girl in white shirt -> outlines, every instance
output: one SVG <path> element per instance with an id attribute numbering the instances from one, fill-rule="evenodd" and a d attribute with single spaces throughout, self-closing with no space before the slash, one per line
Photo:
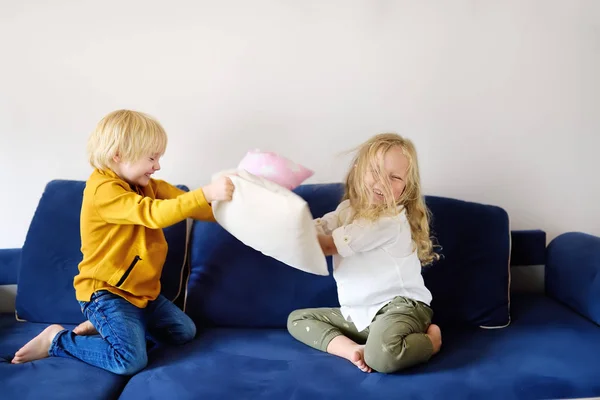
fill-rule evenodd
<path id="1" fill-rule="evenodd" d="M 420 268 L 436 259 L 429 233 L 428 212 L 421 193 L 416 151 L 411 141 L 395 134 L 381 134 L 372 138 L 360 146 L 346 179 L 346 193 L 344 201 L 332 212 L 315 220 L 321 246 L 325 254 L 333 256 L 334 272 L 341 308 L 324 308 L 296 310 L 288 317 L 288 330 L 294 338 L 312 347 L 348 359 L 364 372 L 377 371 L 389 374 L 425 361 L 439 351 L 441 346 L 441 333 L 439 327 L 430 323 L 433 313 L 430 307 L 431 292 L 425 287 Z"/>

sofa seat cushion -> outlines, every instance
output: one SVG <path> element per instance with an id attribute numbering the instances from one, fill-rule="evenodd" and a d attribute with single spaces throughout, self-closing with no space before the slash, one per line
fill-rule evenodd
<path id="1" fill-rule="evenodd" d="M 147 369 L 133 377 L 124 389 L 122 399 L 162 398 L 193 399 L 338 399 L 342 398 L 353 399 L 417 398 L 422 399 L 515 399 L 587 397 L 600 395 L 600 327 L 549 298 L 534 295 L 515 298 L 513 303 L 514 321 L 507 329 L 444 330 L 444 350 L 427 364 L 394 375 L 365 374 L 346 361 L 312 349 L 294 340 L 283 329 L 242 329 L 230 328 L 210 329 L 200 333 L 195 341 L 179 348 L 164 348 L 152 353 Z"/>
<path id="2" fill-rule="evenodd" d="M 14 365 L 10 363 L 16 351 L 43 330 L 48 325 L 24 322 L 17 322 L 13 314 L 0 314 L 0 398 L 4 400 L 21 399 L 54 399 L 58 400 L 69 399 L 117 399 L 127 381 L 125 378 L 75 360 L 60 358 L 48 358 L 24 364 Z"/>

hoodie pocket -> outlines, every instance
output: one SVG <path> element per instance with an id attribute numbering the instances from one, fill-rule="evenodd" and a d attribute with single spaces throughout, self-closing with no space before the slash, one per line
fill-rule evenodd
<path id="1" fill-rule="evenodd" d="M 135 266 L 141 259 L 137 254 L 125 272 L 115 286 L 120 287 L 125 281 L 132 271 Z"/>

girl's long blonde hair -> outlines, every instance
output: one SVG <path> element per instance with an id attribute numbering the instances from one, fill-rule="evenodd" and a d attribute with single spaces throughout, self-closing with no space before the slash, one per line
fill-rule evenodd
<path id="1" fill-rule="evenodd" d="M 395 215 L 399 212 L 398 205 L 405 208 L 413 240 L 416 246 L 417 254 L 423 265 L 427 265 L 438 259 L 439 255 L 433 252 L 433 246 L 430 236 L 429 220 L 430 214 L 426 206 L 421 192 L 420 179 L 416 149 L 411 141 L 396 134 L 387 133 L 374 136 L 356 149 L 356 154 L 346 178 L 346 191 L 344 199 L 349 201 L 355 212 L 354 219 L 362 218 L 373 221 L 384 215 Z M 408 162 L 404 191 L 398 200 L 394 200 L 389 178 L 383 174 L 383 155 L 395 147 L 400 147 Z M 365 181 L 365 177 L 370 173 L 378 181 L 384 189 L 385 202 L 379 206 L 372 203 L 372 189 Z"/>

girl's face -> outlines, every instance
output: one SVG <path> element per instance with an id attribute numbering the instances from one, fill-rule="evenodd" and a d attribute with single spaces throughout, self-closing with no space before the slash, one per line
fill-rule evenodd
<path id="1" fill-rule="evenodd" d="M 396 203 L 405 189 L 409 162 L 401 147 L 395 146 L 385 153 L 381 152 L 378 155 L 377 165 L 382 165 L 381 175 L 380 177 L 373 171 L 368 171 L 364 181 L 371 191 L 372 195 L 372 200 L 374 204 L 381 204 L 385 203 L 385 181 L 390 187 Z"/>

